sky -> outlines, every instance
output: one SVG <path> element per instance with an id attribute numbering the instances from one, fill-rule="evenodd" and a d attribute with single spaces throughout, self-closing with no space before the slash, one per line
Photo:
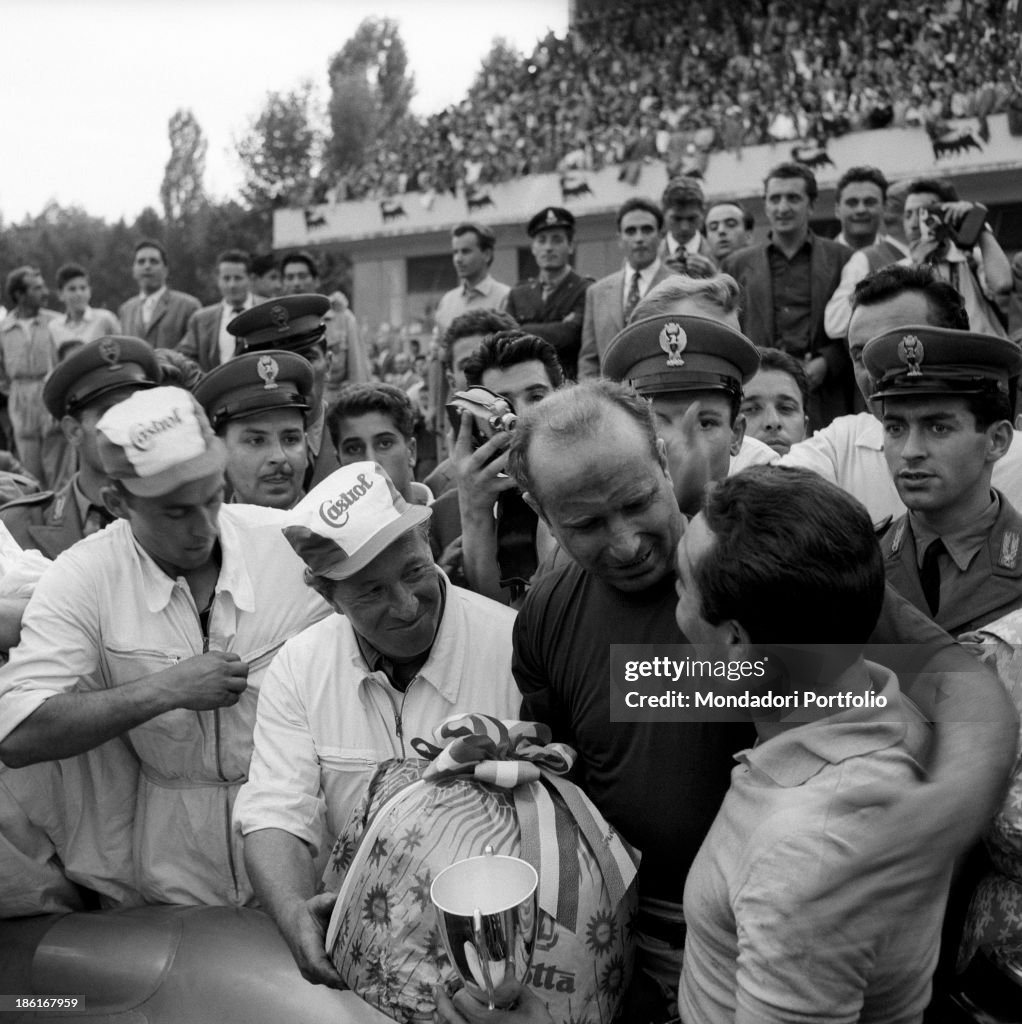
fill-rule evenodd
<path id="1" fill-rule="evenodd" d="M 159 208 L 159 189 L 169 152 L 167 122 L 176 108 L 192 108 L 208 141 L 205 187 L 213 198 L 235 197 L 242 177 L 234 146 L 263 106 L 267 92 L 291 90 L 303 79 L 313 79 L 323 100 L 327 99 L 326 66 L 366 16 L 390 17 L 398 21 L 418 90 L 411 109 L 419 115 L 435 112 L 462 98 L 495 37 L 503 37 L 526 54 L 551 28 L 562 36 L 567 26 L 567 0 L 375 0 L 51 0 L 1 0 L 0 12 L 6 43 L 0 69 L 2 142 L 0 146 L 0 215 L 7 224 L 41 212 L 50 199 L 111 220 L 132 219 L 147 205 Z"/>

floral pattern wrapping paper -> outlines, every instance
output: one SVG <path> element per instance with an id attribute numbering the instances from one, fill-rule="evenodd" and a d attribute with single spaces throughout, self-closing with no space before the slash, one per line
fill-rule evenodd
<path id="1" fill-rule="evenodd" d="M 958 962 L 959 970 L 963 970 L 980 947 L 996 948 L 1022 965 L 1022 737 L 1020 735 L 1017 761 L 1004 801 L 986 833 L 985 840 L 995 870 L 982 879 L 973 896 L 965 926 Z M 963 635 L 958 639 L 998 673 L 1017 709 L 1022 715 L 1022 611 L 1015 611 L 973 633 Z"/>
<path id="2" fill-rule="evenodd" d="M 617 1016 L 633 963 L 632 922 L 636 907 L 634 872 L 624 872 L 623 897 L 614 900 L 605 881 L 606 850 L 598 859 L 559 790 L 570 783 L 551 788 L 546 780 L 520 781 L 510 789 L 461 773 L 423 781 L 422 776 L 431 772 L 430 760 L 387 761 L 379 767 L 366 797 L 336 841 L 324 878 L 325 888 L 340 891 L 327 947 L 341 976 L 358 995 L 398 1022 L 432 1022 L 436 984 L 452 991 L 461 985 L 445 953 L 429 891 L 435 875 L 455 861 L 483 854 L 489 845 L 495 853 L 533 860 L 536 845 L 525 832 L 538 829 L 556 833 L 560 887 L 557 918 L 541 905 L 537 938 L 527 983 L 543 999 L 557 1024 L 610 1024 Z M 603 842 L 626 847 L 600 818 Z M 541 809 L 535 818 L 528 809 L 538 803 Z M 635 865 L 628 850 L 625 863 Z"/>

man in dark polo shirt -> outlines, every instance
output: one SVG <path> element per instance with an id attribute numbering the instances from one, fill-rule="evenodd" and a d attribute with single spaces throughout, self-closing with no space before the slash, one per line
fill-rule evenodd
<path id="1" fill-rule="evenodd" d="M 157 386 L 162 374 L 151 346 L 134 337 L 109 336 L 84 344 L 57 366 L 43 385 L 43 400 L 50 415 L 58 422 L 68 442 L 78 452 L 78 468 L 68 483 L 57 492 L 47 491 L 19 498 L 0 507 L 0 519 L 23 548 L 39 550 L 52 560 L 76 542 L 114 521 L 101 498 L 101 490 L 110 483 L 97 452 L 96 424 L 107 410 L 139 389 Z"/>
<path id="2" fill-rule="evenodd" d="M 765 211 L 771 230 L 769 241 L 740 250 L 726 259 L 721 269 L 735 277 L 743 288 L 744 302 L 740 320 L 743 332 L 758 346 L 779 348 L 803 361 L 810 384 L 809 423 L 814 430 L 828 424 L 835 416 L 851 412 L 853 385 L 851 367 L 843 340 L 828 338 L 824 328 L 824 314 L 828 300 L 838 286 L 842 268 L 851 255 L 851 249 L 813 234 L 809 224 L 819 189 L 812 171 L 800 163 L 784 163 L 770 170 L 765 182 Z"/>
<path id="3" fill-rule="evenodd" d="M 533 255 L 539 268 L 539 277 L 517 284 L 509 293 L 506 309 L 525 332 L 542 338 L 554 346 L 566 378 L 575 380 L 585 307 L 585 294 L 594 278 L 581 276 L 572 269 L 570 261 L 574 251 L 575 218 L 567 209 L 547 206 L 530 220 L 527 228 Z"/>

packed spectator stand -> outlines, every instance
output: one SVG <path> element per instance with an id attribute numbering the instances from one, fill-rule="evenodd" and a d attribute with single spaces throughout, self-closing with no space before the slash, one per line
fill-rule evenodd
<path id="1" fill-rule="evenodd" d="M 550 170 L 598 169 L 653 157 L 666 160 L 670 174 L 699 167 L 711 151 L 799 139 L 825 140 L 852 131 L 889 127 L 938 125 L 952 117 L 983 117 L 1022 106 L 1019 60 L 1020 35 L 1016 12 L 1006 3 L 945 2 L 895 8 L 880 3 L 846 4 L 831 0 L 802 3 L 689 3 L 682 10 L 672 1 L 609 5 L 583 12 L 563 39 L 550 32 L 525 59 L 499 45 L 493 50 L 463 102 L 422 120 L 410 119 L 391 137 L 377 141 L 361 169 L 335 185 L 338 200 L 473 188 Z"/>

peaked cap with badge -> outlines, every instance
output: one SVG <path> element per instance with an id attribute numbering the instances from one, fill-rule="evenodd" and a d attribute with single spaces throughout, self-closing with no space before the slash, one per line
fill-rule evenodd
<path id="1" fill-rule="evenodd" d="M 77 348 L 54 368 L 43 386 L 43 402 L 56 421 L 67 415 L 76 416 L 95 401 L 119 392 L 119 398 L 127 399 L 130 393 L 157 387 L 161 377 L 161 369 L 151 346 L 140 339 L 128 336 L 104 336 Z M 22 548 L 38 550 L 52 560 L 79 541 L 109 523 L 113 518 L 105 508 L 89 500 L 78 486 L 77 472 L 59 492 L 45 491 L 16 498 L 0 507 L 0 520 Z"/>
<path id="2" fill-rule="evenodd" d="M 308 361 L 300 355 L 287 351 L 266 350 L 245 353 L 211 370 L 195 388 L 194 393 L 209 419 L 214 430 L 218 431 L 230 421 L 276 409 L 294 409 L 304 414 L 308 411 L 313 387 L 313 370 Z"/>
<path id="3" fill-rule="evenodd" d="M 268 350 L 283 350 L 301 354 L 325 340 L 325 319 L 330 309 L 329 299 L 319 294 L 300 294 L 281 297 L 263 302 L 240 314 L 227 325 L 227 330 L 243 343 L 245 353 Z"/>
<path id="4" fill-rule="evenodd" d="M 1016 343 L 989 335 L 924 325 L 906 325 L 884 333 L 870 340 L 863 349 L 862 356 L 865 367 L 877 385 L 871 400 L 899 397 L 942 395 L 974 395 L 995 391 L 1008 395 L 1010 378 L 1022 373 L 1022 350 Z"/>
<path id="5" fill-rule="evenodd" d="M 723 390 L 740 397 L 743 384 L 749 381 L 759 368 L 759 355 L 751 341 L 738 331 L 713 319 L 689 315 L 668 315 L 648 318 L 629 325 L 611 341 L 603 361 L 603 374 L 611 379 L 628 382 L 642 395 L 694 390 Z"/>
<path id="6" fill-rule="evenodd" d="M 543 230 L 563 229 L 573 234 L 575 229 L 575 219 L 571 212 L 564 208 L 550 206 L 543 209 L 533 216 L 527 224 L 527 233 L 531 239 L 539 232 Z"/>
<path id="7" fill-rule="evenodd" d="M 161 378 L 161 371 L 151 346 L 140 339 L 126 336 L 105 336 L 79 347 L 55 367 L 46 380 L 43 390 L 43 400 L 49 413 L 57 420 L 68 414 L 74 415 L 91 402 L 112 392 L 128 388 L 137 389 L 157 387 Z"/>
<path id="8" fill-rule="evenodd" d="M 998 493 L 999 511 L 964 571 L 952 561 L 946 545 L 935 559 L 934 589 L 927 595 L 923 580 L 932 540 L 920 550 L 911 513 L 899 518 L 881 540 L 887 581 L 904 597 L 951 635 L 977 629 L 1022 606 L 1022 516 L 1003 495 Z M 1009 379 L 1022 372 L 1022 350 L 1013 342 L 983 334 L 922 325 L 905 325 L 871 339 L 863 349 L 863 364 L 879 386 L 870 400 L 967 396 L 987 394 L 1009 395 Z"/>

